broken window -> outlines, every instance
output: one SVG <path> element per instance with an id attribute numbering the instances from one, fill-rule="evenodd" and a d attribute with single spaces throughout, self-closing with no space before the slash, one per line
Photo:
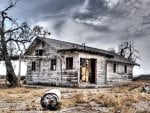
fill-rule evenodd
<path id="1" fill-rule="evenodd" d="M 116 73 L 116 64 L 114 64 L 113 68 L 113 72 Z"/>
<path id="2" fill-rule="evenodd" d="M 43 56 L 43 50 L 41 48 L 40 50 L 36 50 L 35 53 L 36 56 Z"/>
<path id="3" fill-rule="evenodd" d="M 66 69 L 73 69 L 73 57 L 67 57 L 66 60 Z"/>
<path id="4" fill-rule="evenodd" d="M 127 73 L 127 65 L 125 65 L 124 70 L 125 73 Z"/>
<path id="5" fill-rule="evenodd" d="M 51 59 L 51 70 L 56 70 L 56 59 Z"/>
<path id="6" fill-rule="evenodd" d="M 35 71 L 36 69 L 36 62 L 34 62 L 36 61 L 32 62 L 32 70 Z"/>

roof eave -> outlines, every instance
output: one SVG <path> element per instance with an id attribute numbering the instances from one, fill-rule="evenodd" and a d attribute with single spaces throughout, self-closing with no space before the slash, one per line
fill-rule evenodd
<path id="1" fill-rule="evenodd" d="M 121 63 L 133 65 L 140 66 L 140 64 L 134 62 L 128 61 L 130 62 L 123 62 L 119 61 L 107 60 L 108 62 L 112 62 Z"/>
<path id="2" fill-rule="evenodd" d="M 104 53 L 96 52 L 84 49 L 77 49 L 73 48 L 75 49 L 62 49 L 57 51 L 60 52 L 65 52 L 72 51 L 70 52 L 74 51 L 87 53 L 92 54 L 96 54 L 104 56 L 111 58 L 115 57 L 113 55 Z"/>

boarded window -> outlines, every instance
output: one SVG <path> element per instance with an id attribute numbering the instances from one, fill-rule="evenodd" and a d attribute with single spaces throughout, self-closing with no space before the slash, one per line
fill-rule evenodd
<path id="1" fill-rule="evenodd" d="M 36 56 L 43 56 L 43 50 L 36 50 L 35 53 Z"/>
<path id="2" fill-rule="evenodd" d="M 113 68 L 113 72 L 116 73 L 116 64 L 114 64 Z"/>
<path id="3" fill-rule="evenodd" d="M 67 57 L 66 60 L 66 69 L 73 69 L 73 57 Z"/>
<path id="4" fill-rule="evenodd" d="M 32 70 L 35 71 L 36 69 L 36 62 L 32 62 Z"/>
<path id="5" fill-rule="evenodd" d="M 56 59 L 51 59 L 51 70 L 56 70 Z"/>
<path id="6" fill-rule="evenodd" d="M 127 72 L 127 65 L 125 65 L 124 70 L 126 74 Z"/>

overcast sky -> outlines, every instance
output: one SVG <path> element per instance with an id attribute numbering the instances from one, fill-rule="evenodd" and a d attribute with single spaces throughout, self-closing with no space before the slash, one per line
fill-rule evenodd
<path id="1" fill-rule="evenodd" d="M 18 19 L 18 21 L 22 22 L 26 21 L 32 26 L 36 25 L 40 25 L 49 29 L 52 34 L 51 37 L 62 40 L 69 41 L 80 44 L 84 42 L 89 46 L 98 47 L 98 48 L 107 49 L 111 47 L 117 47 L 118 44 L 127 41 L 134 41 L 137 49 L 139 50 L 141 58 L 138 62 L 142 66 L 139 68 L 134 70 L 134 74 L 150 73 L 150 60 L 149 62 L 150 56 L 150 51 L 149 53 L 150 45 L 150 4 L 150 0 L 21 0 L 17 3 L 16 7 L 9 11 L 10 15 Z M 9 0 L 1 0 L 0 9 L 7 7 L 9 3 Z"/>

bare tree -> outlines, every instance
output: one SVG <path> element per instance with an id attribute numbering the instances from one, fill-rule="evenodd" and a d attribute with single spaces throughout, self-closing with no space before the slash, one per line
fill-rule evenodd
<path id="1" fill-rule="evenodd" d="M 121 44 L 119 44 L 118 49 L 118 53 L 119 55 L 124 57 L 130 60 L 130 61 L 134 61 L 134 62 L 138 59 L 140 59 L 139 52 L 139 51 L 135 49 L 135 43 L 132 41 L 128 42 L 125 42 Z"/>
<path id="2" fill-rule="evenodd" d="M 13 0 L 10 0 L 10 3 L 8 7 L 3 10 L 0 10 L 0 54 L 4 61 L 6 66 L 6 77 L 8 81 L 12 87 L 18 85 L 16 74 L 15 75 L 14 69 L 11 62 L 11 58 L 10 58 L 12 55 L 17 53 L 17 51 L 21 51 L 26 49 L 27 44 L 32 41 L 35 37 L 35 36 L 40 35 L 45 36 L 45 35 L 50 33 L 48 32 L 41 27 L 37 26 L 36 26 L 32 29 L 29 27 L 27 23 L 18 24 L 16 21 L 16 19 L 12 18 L 7 12 L 13 8 L 19 0 L 17 0 L 14 2 L 11 1 Z"/>

